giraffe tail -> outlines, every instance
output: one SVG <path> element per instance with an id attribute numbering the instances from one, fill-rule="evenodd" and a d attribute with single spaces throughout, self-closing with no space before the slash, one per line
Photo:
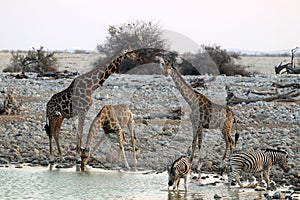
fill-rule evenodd
<path id="1" fill-rule="evenodd" d="M 235 125 L 235 130 L 236 128 L 235 133 L 235 141 L 234 144 L 236 148 L 237 141 L 238 143 L 239 135 L 239 134 L 237 130 L 237 121 L 235 117 L 234 121 Z"/>

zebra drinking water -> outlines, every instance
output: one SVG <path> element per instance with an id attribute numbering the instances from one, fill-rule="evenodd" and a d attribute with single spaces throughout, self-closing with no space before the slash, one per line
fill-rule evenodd
<path id="1" fill-rule="evenodd" d="M 260 182 L 262 182 L 264 174 L 266 179 L 267 184 L 267 188 L 269 188 L 270 184 L 270 180 L 269 176 L 271 167 L 276 164 L 277 164 L 285 171 L 283 172 L 287 172 L 289 171 L 288 162 L 288 155 L 285 151 L 269 149 L 264 150 L 266 151 L 251 152 L 245 153 L 247 152 L 238 152 L 232 155 L 230 159 L 230 163 L 232 170 L 228 178 L 228 186 L 230 189 L 232 179 L 235 177 L 240 187 L 244 187 L 243 186 L 240 181 L 239 175 L 241 171 L 248 173 L 251 173 L 260 172 L 261 179 Z"/>
<path id="2" fill-rule="evenodd" d="M 185 191 L 189 190 L 188 189 L 188 182 L 187 184 L 189 174 L 190 174 L 191 169 L 191 165 L 186 157 L 182 156 L 177 159 L 169 166 L 168 167 L 168 176 L 169 174 L 168 183 L 168 190 L 170 186 L 173 186 L 173 189 L 174 191 L 177 186 L 177 192 L 179 188 L 180 178 L 184 178 L 184 183 Z"/>

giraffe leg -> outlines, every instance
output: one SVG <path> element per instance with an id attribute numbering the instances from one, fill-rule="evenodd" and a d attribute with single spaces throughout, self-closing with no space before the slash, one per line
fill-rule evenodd
<path id="1" fill-rule="evenodd" d="M 197 130 L 193 125 L 193 138 L 191 148 L 190 157 L 189 162 L 192 163 L 193 161 L 195 151 L 197 143 L 198 135 L 196 134 L 198 134 Z"/>
<path id="2" fill-rule="evenodd" d="M 62 161 L 65 159 L 63 158 L 60 146 L 59 138 L 59 134 L 61 130 L 62 124 L 64 119 L 62 116 L 59 120 L 59 123 L 57 128 L 58 128 L 57 132 L 58 131 L 57 137 L 58 135 L 57 145 L 59 153 L 60 159 Z"/>
<path id="3" fill-rule="evenodd" d="M 234 145 L 235 147 L 234 141 L 231 136 L 231 133 L 234 121 L 234 115 L 232 111 L 231 110 L 227 110 L 226 119 L 224 125 L 222 129 L 222 133 L 225 141 L 226 143 L 226 149 L 223 156 L 222 162 L 224 162 L 228 154 L 229 149 L 230 151 L 230 156 L 231 156 L 234 150 Z"/>
<path id="4" fill-rule="evenodd" d="M 197 168 L 199 175 L 200 178 L 201 176 L 201 167 L 202 163 L 201 156 L 201 150 L 203 142 L 203 137 L 204 137 L 202 124 L 201 122 L 197 130 L 198 142 L 198 148 L 200 153 L 199 154 L 199 158 Z"/>
<path id="5" fill-rule="evenodd" d="M 225 119 L 224 125 L 222 129 L 223 138 L 224 138 L 226 144 L 226 148 L 221 162 L 219 166 L 219 174 L 222 175 L 223 175 L 224 172 L 226 167 L 226 160 L 228 153 L 228 151 L 230 151 L 229 155 L 230 157 L 233 153 L 235 145 L 234 143 L 235 143 L 231 136 L 231 132 L 233 125 L 234 121 L 235 121 L 233 112 L 232 111 L 228 109 L 226 112 L 227 112 L 226 117 L 226 121 Z"/>
<path id="6" fill-rule="evenodd" d="M 134 123 L 133 119 L 130 119 L 128 125 L 128 129 L 130 130 L 131 136 L 132 145 L 134 158 L 135 168 L 136 170 L 137 164 L 136 154 L 135 143 L 136 138 L 135 136 L 134 127 Z"/>
<path id="7" fill-rule="evenodd" d="M 58 117 L 56 120 L 54 132 L 54 138 L 56 142 L 57 147 L 59 154 L 60 160 L 62 161 L 64 160 L 62 154 L 60 146 L 60 135 L 59 137 L 61 128 L 64 118 L 62 117 Z"/>
<path id="8" fill-rule="evenodd" d="M 54 161 L 53 155 L 52 151 L 53 153 L 52 140 L 52 135 L 49 135 L 49 147 L 50 155 L 49 159 L 50 163 L 53 163 Z"/>
<path id="9" fill-rule="evenodd" d="M 56 126 L 57 119 L 56 118 L 52 118 L 48 123 L 50 124 L 46 124 L 45 127 L 46 132 L 49 138 L 49 161 L 50 163 L 54 163 L 55 162 L 53 154 L 53 148 L 52 139 L 55 134 Z"/>
<path id="10" fill-rule="evenodd" d="M 229 148 L 232 149 L 232 145 L 230 139 L 231 139 L 229 134 L 229 138 L 228 135 L 223 133 L 224 139 L 226 144 L 226 148 L 222 159 L 219 166 L 219 174 L 222 175 L 223 175 L 224 172 L 226 167 L 226 163 L 225 160 L 227 156 L 227 151 L 228 153 Z M 231 152 L 230 156 L 232 154 Z"/>
<path id="11" fill-rule="evenodd" d="M 125 140 L 125 134 L 123 130 L 121 128 L 119 132 L 120 151 L 122 151 L 126 167 L 129 169 L 130 169 L 130 168 L 127 161 L 125 154 L 124 146 Z M 119 154 L 120 156 L 120 153 Z"/>
<path id="12" fill-rule="evenodd" d="M 82 115 L 79 115 L 78 119 L 78 123 L 77 138 L 77 144 L 76 149 L 77 147 L 77 153 L 76 160 L 79 161 L 80 161 L 80 148 L 82 147 L 82 143 L 83 131 L 85 118 L 85 114 L 80 114 Z"/>

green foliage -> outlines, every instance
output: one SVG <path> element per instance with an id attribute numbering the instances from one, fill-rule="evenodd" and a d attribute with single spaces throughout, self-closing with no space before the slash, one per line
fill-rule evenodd
<path id="1" fill-rule="evenodd" d="M 32 50 L 29 50 L 26 55 L 18 53 L 12 52 L 12 57 L 10 62 L 11 66 L 3 70 L 5 72 L 21 72 L 19 71 L 26 72 L 33 72 L 42 73 L 52 71 L 57 71 L 57 67 L 54 66 L 57 64 L 57 59 L 54 55 L 54 52 L 50 53 L 46 52 L 43 48 L 44 47 L 40 47 L 40 49 L 35 50 L 33 47 Z"/>

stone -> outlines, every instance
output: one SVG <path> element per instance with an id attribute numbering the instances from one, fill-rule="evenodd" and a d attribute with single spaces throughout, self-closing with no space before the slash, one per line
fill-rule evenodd
<path id="1" fill-rule="evenodd" d="M 272 199 L 281 199 L 281 193 L 277 191 L 272 195 Z"/>
<path id="2" fill-rule="evenodd" d="M 8 160 L 4 158 L 0 158 L 0 164 L 8 164 L 10 162 Z"/>
<path id="3" fill-rule="evenodd" d="M 49 164 L 50 163 L 46 160 L 44 160 L 40 162 L 41 166 L 48 166 Z"/>

